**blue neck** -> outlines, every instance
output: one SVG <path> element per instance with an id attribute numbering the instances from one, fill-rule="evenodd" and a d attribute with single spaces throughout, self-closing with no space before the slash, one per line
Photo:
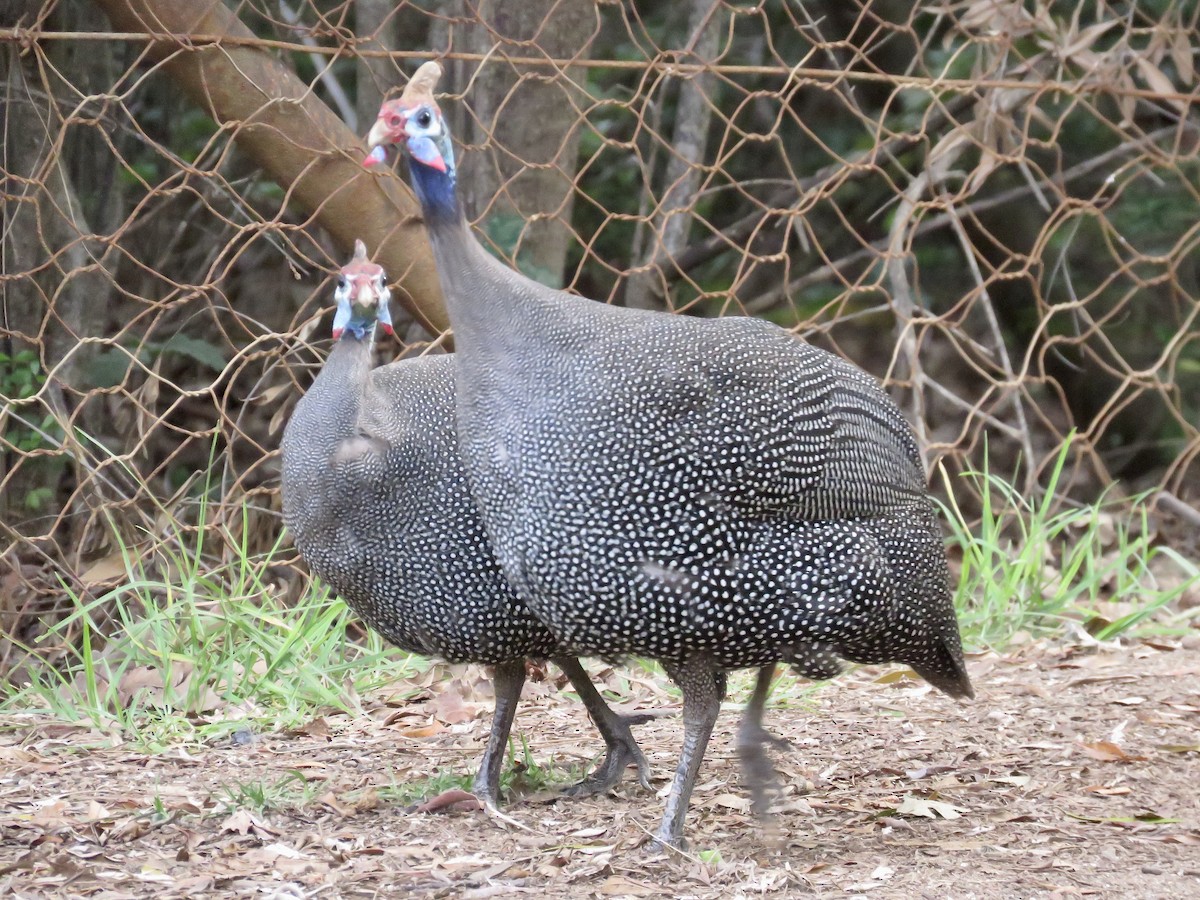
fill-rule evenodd
<path id="1" fill-rule="evenodd" d="M 411 182 L 424 213 L 427 224 L 458 222 L 463 216 L 457 197 L 456 188 L 455 170 L 452 166 L 448 172 L 443 172 L 410 158 L 409 165 Z"/>

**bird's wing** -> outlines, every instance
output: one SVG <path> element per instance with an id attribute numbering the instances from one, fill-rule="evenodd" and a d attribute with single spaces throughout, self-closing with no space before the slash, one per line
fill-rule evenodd
<path id="1" fill-rule="evenodd" d="M 372 370 L 366 380 L 360 400 L 359 415 L 355 426 L 361 435 L 394 447 L 415 443 L 427 443 L 453 439 L 454 421 L 453 371 L 449 357 L 442 356 L 400 360 Z"/>
<path id="2" fill-rule="evenodd" d="M 842 518 L 877 515 L 918 499 L 924 492 L 924 474 L 911 430 L 897 408 L 869 376 L 833 355 L 799 342 L 780 330 L 751 320 L 731 320 L 729 325 L 717 325 L 715 338 L 702 351 L 704 377 L 691 376 L 691 401 L 678 405 L 675 425 L 681 449 L 699 471 L 710 471 L 713 489 L 726 502 L 744 510 L 795 515 L 808 519 Z"/>

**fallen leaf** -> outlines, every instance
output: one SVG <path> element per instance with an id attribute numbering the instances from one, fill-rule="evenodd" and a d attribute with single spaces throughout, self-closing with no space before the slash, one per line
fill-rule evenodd
<path id="1" fill-rule="evenodd" d="M 93 799 L 89 801 L 87 814 L 84 821 L 96 821 L 108 819 L 113 816 L 108 809 Z"/>
<path id="2" fill-rule="evenodd" d="M 1126 762 L 1144 760 L 1145 756 L 1137 756 L 1128 754 L 1118 745 L 1110 741 L 1097 741 L 1089 743 L 1079 743 L 1079 748 L 1085 755 L 1100 761 L 1115 761 Z"/>
<path id="3" fill-rule="evenodd" d="M 599 827 L 592 827 L 580 829 L 576 831 L 571 832 L 569 836 L 573 838 L 580 838 L 580 839 L 597 837 L 602 835 L 608 831 L 606 827 L 601 826 Z"/>
<path id="4" fill-rule="evenodd" d="M 319 760 L 310 760 L 303 759 L 292 761 L 290 764 L 293 769 L 300 770 L 302 769 L 325 770 L 330 766 L 327 762 Z M 320 780 L 324 777 L 320 771 L 304 776 L 308 779 L 313 779 Z"/>
<path id="5" fill-rule="evenodd" d="M 1154 812 L 1149 811 L 1132 816 L 1113 816 L 1107 817 L 1073 813 L 1068 811 L 1066 815 L 1071 818 L 1081 821 L 1098 824 L 1108 824 L 1128 828 L 1144 824 L 1178 824 L 1179 819 L 1163 817 Z"/>
<path id="6" fill-rule="evenodd" d="M 599 885 L 599 893 L 604 896 L 626 896 L 643 897 L 652 896 L 661 892 L 660 887 L 638 882 L 621 875 L 612 875 Z"/>
<path id="7" fill-rule="evenodd" d="M 304 857 L 304 854 L 294 848 L 281 843 L 274 843 L 262 848 L 261 853 L 269 858 L 276 858 L 299 859 Z"/>
<path id="8" fill-rule="evenodd" d="M 222 824 L 219 830 L 223 833 L 234 833 L 244 835 L 252 834 L 261 838 L 274 837 L 278 836 L 279 832 L 269 827 L 259 818 L 247 810 L 239 809 L 229 816 Z"/>
<path id="9" fill-rule="evenodd" d="M 450 725 L 463 723 L 475 719 L 480 708 L 477 704 L 466 703 L 459 692 L 452 688 L 447 688 L 437 697 L 435 714 L 438 720 Z"/>
<path id="10" fill-rule="evenodd" d="M 429 813 L 456 811 L 471 811 L 481 809 L 482 805 L 478 798 L 466 791 L 459 789 L 450 789 L 412 808 L 412 812 Z"/>
<path id="11" fill-rule="evenodd" d="M 1169 652 L 1173 652 L 1180 649 L 1178 644 L 1171 644 L 1147 638 L 1143 641 L 1145 645 L 1159 651 Z"/>
<path id="12" fill-rule="evenodd" d="M 729 809 L 743 813 L 749 813 L 751 805 L 751 801 L 748 797 L 740 796 L 730 793 L 721 793 L 704 801 L 701 805 L 705 808 L 710 808 L 715 806 Z"/>
<path id="13" fill-rule="evenodd" d="M 1143 839 L 1159 841 L 1167 843 L 1176 843 L 1196 846 L 1200 846 L 1200 834 L 1186 833 L 1181 834 L 1147 835 Z"/>
<path id="14" fill-rule="evenodd" d="M 30 819 L 31 824 L 44 829 L 51 830 L 71 824 L 70 820 L 64 815 L 68 807 L 67 801 L 59 800 L 40 806 Z"/>
<path id="15" fill-rule="evenodd" d="M 209 895 L 215 880 L 215 876 L 210 874 L 205 874 L 176 880 L 173 885 L 178 896 L 202 896 Z"/>
<path id="16" fill-rule="evenodd" d="M 958 819 L 965 810 L 946 802 L 928 799 L 909 794 L 904 797 L 899 806 L 895 810 L 897 814 L 931 818 Z"/>
<path id="17" fill-rule="evenodd" d="M 946 765 L 936 765 L 913 769 L 905 770 L 905 776 L 911 780 L 922 780 L 931 776 L 943 774 L 954 771 L 954 767 Z"/>
<path id="18" fill-rule="evenodd" d="M 413 726 L 394 728 L 402 736 L 417 739 L 422 739 L 431 737 L 441 732 L 445 727 L 439 722 L 435 721 L 423 726 Z"/>
<path id="19" fill-rule="evenodd" d="M 127 577 L 129 571 L 123 554 L 118 551 L 92 562 L 79 576 L 80 582 L 86 587 L 95 587 L 102 584 Z"/>
<path id="20" fill-rule="evenodd" d="M 897 684 L 920 683 L 920 678 L 913 670 L 905 668 L 895 670 L 891 670 L 873 679 L 874 683 L 881 684 Z"/>
<path id="21" fill-rule="evenodd" d="M 354 815 L 356 811 L 354 808 L 345 806 L 339 803 L 333 791 L 329 791 L 317 798 L 318 802 L 328 807 L 340 816 L 346 818 Z"/>
<path id="22" fill-rule="evenodd" d="M 610 853 L 615 849 L 615 845 L 609 844 L 598 844 L 594 845 L 585 845 L 572 848 L 582 854 L 593 856 L 600 854 L 605 854 Z"/>
<path id="23" fill-rule="evenodd" d="M 1070 688 L 1089 684 L 1106 683 L 1134 682 L 1138 680 L 1135 676 L 1127 675 L 1094 675 L 1080 677 L 1067 682 L 1065 687 Z"/>
<path id="24" fill-rule="evenodd" d="M 157 669 L 147 666 L 136 666 L 127 670 L 120 678 L 117 688 L 120 701 L 123 705 L 127 705 L 133 696 L 140 691 L 147 691 L 152 699 L 161 699 L 164 683 L 161 674 Z"/>
<path id="25" fill-rule="evenodd" d="M 332 738 L 332 734 L 327 721 L 323 716 L 318 716 L 310 722 L 294 730 L 292 733 L 324 738 L 328 740 Z"/>

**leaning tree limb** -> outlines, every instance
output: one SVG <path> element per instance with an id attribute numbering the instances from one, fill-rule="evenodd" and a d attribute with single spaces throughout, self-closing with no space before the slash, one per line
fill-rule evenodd
<path id="1" fill-rule="evenodd" d="M 221 35 L 244 41 L 254 35 L 222 2 L 187 0 L 95 0 L 117 29 L 154 35 L 148 49 L 191 99 L 202 107 L 222 126 L 230 130 L 239 147 L 287 191 L 287 201 L 307 210 L 347 254 L 360 237 L 399 286 L 398 299 L 434 335 L 448 327 L 435 267 L 414 196 L 398 177 L 367 172 L 360 164 L 365 152 L 361 138 L 350 130 L 289 67 L 264 49 L 245 45 L 189 45 L 188 34 Z"/>

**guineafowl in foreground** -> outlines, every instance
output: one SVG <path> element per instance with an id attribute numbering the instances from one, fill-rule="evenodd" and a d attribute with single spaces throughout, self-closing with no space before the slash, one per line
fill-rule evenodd
<path id="1" fill-rule="evenodd" d="M 647 765 L 628 728 L 644 717 L 621 717 L 607 707 L 576 658 L 560 653 L 560 645 L 510 589 L 493 557 L 467 486 L 455 438 L 452 357 L 435 356 L 406 360 L 371 370 L 371 349 L 377 322 L 390 334 L 389 295 L 383 270 L 367 260 L 365 246 L 357 241 L 354 259 L 341 271 L 336 290 L 335 343 L 324 367 L 291 416 L 282 441 L 283 517 L 303 558 L 370 626 L 399 648 L 452 661 L 494 664 L 496 705 L 490 737 L 474 784 L 475 796 L 494 805 L 498 800 L 500 770 L 525 674 L 525 659 L 553 657 L 571 681 L 605 739 L 609 752 L 598 770 L 573 790 L 577 793 L 601 792 L 617 782 L 630 762 L 636 763 L 643 786 L 648 784 Z"/>
<path id="2" fill-rule="evenodd" d="M 370 135 L 370 165 L 385 159 L 384 145 L 400 143 L 408 149 L 412 182 L 423 209 L 455 335 L 458 434 L 471 487 L 498 560 L 519 594 L 565 646 L 582 653 L 658 658 L 683 692 L 684 744 L 657 838 L 663 844 L 680 846 L 687 806 L 725 689 L 726 669 L 765 666 L 739 735 L 739 752 L 759 810 L 770 770 L 763 748 L 762 709 L 773 664 L 787 661 L 808 677 L 829 677 L 842 661 L 906 663 L 950 696 L 971 697 L 950 590 L 943 544 L 911 428 L 871 376 L 767 323 L 743 318 L 704 320 L 593 303 L 530 281 L 487 254 L 471 235 L 457 199 L 452 144 L 432 92 L 441 68 L 427 62 L 398 99 L 385 103 Z"/>

